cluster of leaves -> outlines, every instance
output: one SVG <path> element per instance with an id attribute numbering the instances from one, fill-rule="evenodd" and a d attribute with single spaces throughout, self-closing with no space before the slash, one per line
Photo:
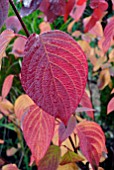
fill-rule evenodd
<path id="1" fill-rule="evenodd" d="M 5 79 L 2 86 L 0 101 L 0 119 L 7 117 L 9 122 L 13 122 L 13 124 L 19 129 L 15 131 L 19 134 L 21 128 L 23 133 L 25 140 L 31 151 L 30 167 L 35 163 L 38 170 L 61 170 L 70 169 L 75 170 L 92 168 L 93 170 L 100 169 L 99 163 L 106 158 L 107 150 L 105 144 L 105 135 L 98 123 L 94 123 L 94 110 L 88 92 L 88 86 L 86 86 L 88 74 L 88 68 L 87 59 L 93 66 L 93 71 L 95 76 L 98 75 L 98 86 L 102 91 L 108 84 L 112 90 L 113 86 L 110 76 L 114 76 L 113 69 L 114 56 L 113 39 L 114 19 L 112 15 L 107 19 L 106 17 L 107 24 L 103 30 L 102 23 L 107 14 L 108 4 L 106 0 L 92 0 L 89 2 L 85 0 L 51 0 L 21 0 L 17 2 L 23 7 L 21 7 L 20 16 L 12 0 L 0 0 L 0 9 L 2 16 L 0 19 L 0 27 L 2 27 L 5 22 L 7 28 L 0 34 L 0 63 L 2 68 L 2 63 L 4 56 L 10 58 L 5 52 L 11 40 L 14 41 L 12 51 L 9 53 L 14 55 L 16 59 L 22 57 L 23 59 L 21 71 L 18 75 L 26 94 L 21 94 L 13 103 L 8 99 L 8 95 L 11 89 L 13 80 L 15 75 L 10 74 Z M 34 33 L 30 35 L 21 18 L 32 13 L 38 9 L 41 11 L 40 15 L 44 20 L 39 26 L 41 34 Z M 52 30 L 49 22 L 53 22 L 58 16 L 63 16 L 66 25 L 68 17 L 73 20 L 67 26 L 67 32 L 71 35 L 59 30 Z M 10 3 L 17 16 L 7 17 L 8 13 L 9 3 Z M 18 170 L 17 166 L 13 164 L 9 164 L 2 167 L 2 170 L 6 170 L 11 169 Z M 84 12 L 86 9 L 87 4 L 92 11 L 91 16 L 83 18 Z M 107 107 L 107 114 L 114 110 L 113 104 L 114 98 L 112 98 Z M 79 21 L 82 25 L 82 29 L 74 30 L 75 25 Z M 81 116 L 84 111 L 88 116 L 88 120 L 83 119 Z M 24 28 L 26 35 L 18 34 L 22 27 Z M 1 144 L 3 144 L 4 140 L 0 140 Z M 13 149 L 13 153 L 17 151 Z M 94 45 L 92 48 L 92 41 Z M 112 5 L 114 1 L 112 0 Z"/>

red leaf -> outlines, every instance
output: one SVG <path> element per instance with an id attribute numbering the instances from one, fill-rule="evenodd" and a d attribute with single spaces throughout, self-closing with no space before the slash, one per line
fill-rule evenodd
<path id="1" fill-rule="evenodd" d="M 7 18 L 5 24 L 6 22 L 6 25 L 7 29 L 11 29 L 15 32 L 18 33 L 21 29 L 22 27 L 19 20 L 16 16 L 12 16 Z"/>
<path id="2" fill-rule="evenodd" d="M 60 156 L 61 152 L 60 147 L 53 145 L 51 145 L 48 150 L 46 154 L 39 164 L 38 170 L 56 170 L 59 164 L 60 160 Z"/>
<path id="3" fill-rule="evenodd" d="M 100 20 L 101 16 L 102 17 L 104 13 L 104 10 L 103 12 L 101 8 L 95 8 L 90 20 L 89 21 L 86 26 L 84 32 L 87 32 L 94 27 L 97 21 Z"/>
<path id="4" fill-rule="evenodd" d="M 77 3 L 77 5 L 81 6 L 82 5 L 88 0 L 78 0 Z"/>
<path id="5" fill-rule="evenodd" d="M 80 148 L 82 152 L 87 159 L 91 164 L 93 168 L 93 170 L 95 170 L 95 167 L 98 167 L 100 159 L 102 155 L 102 152 L 107 152 L 105 145 L 105 137 L 103 132 L 101 128 L 97 123 L 88 121 L 84 121 L 80 123 L 76 126 L 76 128 L 78 135 L 80 143 Z"/>
<path id="6" fill-rule="evenodd" d="M 91 101 L 89 97 L 86 92 L 86 90 L 83 95 L 79 104 L 83 107 L 90 108 L 88 109 L 93 109 Z M 86 111 L 87 115 L 93 119 L 94 119 L 94 116 L 93 111 Z"/>
<path id="7" fill-rule="evenodd" d="M 110 21 L 109 19 L 109 22 L 106 26 L 104 30 L 104 35 L 105 39 L 102 45 L 103 47 L 104 52 L 106 52 L 109 48 L 111 44 L 111 41 L 114 35 L 114 17 L 112 17 Z"/>
<path id="8" fill-rule="evenodd" d="M 87 76 L 87 65 L 86 58 L 83 52 L 72 37 L 67 34 L 60 31 L 50 31 L 50 32 L 39 35 L 34 34 L 30 36 L 28 40 L 25 49 L 24 61 L 23 59 L 21 74 L 22 72 L 22 77 L 21 81 L 24 89 L 28 95 L 32 98 L 34 102 L 48 113 L 54 116 L 59 118 L 67 125 L 68 120 L 73 112 L 74 112 L 79 103 L 83 93 L 85 87 Z"/>
<path id="9" fill-rule="evenodd" d="M 9 1 L 7 0 L 0 0 L 0 29 L 4 23 L 4 22 L 6 19 L 8 15 Z"/>
<path id="10" fill-rule="evenodd" d="M 2 91 L 2 97 L 5 98 L 8 94 L 12 86 L 14 75 L 10 75 L 8 76 L 7 76 L 3 84 Z"/>
<path id="11" fill-rule="evenodd" d="M 107 109 L 107 114 L 112 113 L 110 112 L 114 111 L 114 97 L 109 101 Z"/>
<path id="12" fill-rule="evenodd" d="M 69 120 L 66 128 L 65 126 L 61 121 L 59 128 L 59 144 L 60 146 L 62 142 L 68 138 L 66 137 L 69 137 L 73 131 L 76 125 L 76 119 L 73 115 Z"/>
<path id="13" fill-rule="evenodd" d="M 39 161 L 43 158 L 49 146 L 52 139 L 54 130 L 55 122 L 54 118 L 53 117 L 49 115 L 37 106 L 36 105 L 32 105 L 34 106 L 31 106 L 29 112 L 28 110 L 28 114 L 26 114 L 23 121 L 22 122 L 24 137 L 32 153 L 32 155 L 37 165 L 38 165 Z"/>
<path id="14" fill-rule="evenodd" d="M 67 19 L 69 14 L 71 11 L 75 3 L 75 0 L 68 0 L 68 2 L 66 2 L 66 5 L 64 17 L 64 18 L 65 23 Z"/>

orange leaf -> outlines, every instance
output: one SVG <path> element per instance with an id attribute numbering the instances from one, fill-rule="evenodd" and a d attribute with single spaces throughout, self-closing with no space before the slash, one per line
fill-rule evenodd
<path id="1" fill-rule="evenodd" d="M 51 30 L 51 26 L 50 26 L 49 22 L 44 22 L 46 21 L 42 22 L 39 26 L 40 30 L 40 33 L 46 32 Z"/>
<path id="2" fill-rule="evenodd" d="M 34 104 L 34 103 L 31 98 L 27 95 L 24 94 L 20 96 L 16 99 L 14 106 L 14 111 L 18 119 L 21 120 L 24 113 L 27 108 Z"/>

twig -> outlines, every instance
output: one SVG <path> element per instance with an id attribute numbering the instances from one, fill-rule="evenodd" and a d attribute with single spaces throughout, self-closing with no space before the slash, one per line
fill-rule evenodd
<path id="1" fill-rule="evenodd" d="M 9 0 L 9 2 L 13 9 L 21 24 L 28 38 L 30 35 L 23 21 L 22 20 L 21 16 L 20 15 L 15 6 L 14 2 L 11 0 Z"/>

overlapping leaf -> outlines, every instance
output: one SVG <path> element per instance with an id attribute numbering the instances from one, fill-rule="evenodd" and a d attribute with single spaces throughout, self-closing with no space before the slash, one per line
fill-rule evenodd
<path id="1" fill-rule="evenodd" d="M 114 17 L 112 17 L 111 20 L 110 19 L 104 30 L 104 34 L 105 40 L 104 40 L 102 45 L 103 47 L 104 52 L 106 52 L 109 48 L 111 44 L 111 41 L 114 35 Z"/>
<path id="2" fill-rule="evenodd" d="M 40 162 L 38 168 L 38 170 L 56 170 L 59 164 L 60 160 L 60 156 L 61 152 L 59 147 L 54 145 L 51 145 L 48 150 L 46 154 L 42 160 Z"/>
<path id="3" fill-rule="evenodd" d="M 69 120 L 66 128 L 63 122 L 60 123 L 59 130 L 59 144 L 61 144 L 65 139 L 66 141 L 67 137 L 69 137 L 73 131 L 76 125 L 76 119 L 73 115 Z"/>
<path id="4" fill-rule="evenodd" d="M 80 123 L 76 126 L 77 133 L 80 141 L 80 148 L 82 152 L 87 159 L 91 164 L 94 170 L 95 170 L 97 166 L 98 167 L 100 159 L 102 155 L 102 152 L 107 152 L 105 145 L 105 137 L 103 132 L 101 128 L 97 123 L 88 121 L 84 121 Z"/>
<path id="5" fill-rule="evenodd" d="M 14 106 L 14 111 L 18 119 L 21 120 L 23 115 L 27 108 L 34 104 L 34 103 L 31 98 L 27 95 L 24 94 L 20 96 L 16 99 Z"/>
<path id="6" fill-rule="evenodd" d="M 3 84 L 2 89 L 2 97 L 5 98 L 8 94 L 11 88 L 13 81 L 14 75 L 11 75 L 7 76 Z"/>
<path id="7" fill-rule="evenodd" d="M 81 99 L 80 104 L 83 108 L 84 107 L 88 108 L 93 109 L 91 101 L 87 93 L 85 92 L 87 91 L 85 91 Z M 87 115 L 93 119 L 94 117 L 93 111 L 87 111 L 87 113 L 86 111 Z"/>
<path id="8" fill-rule="evenodd" d="M 87 66 L 86 57 L 81 49 L 73 39 L 67 34 L 60 31 L 52 31 L 39 35 L 34 34 L 30 36 L 26 44 L 25 51 L 24 59 L 22 65 L 22 71 L 21 69 L 22 77 L 21 82 L 26 93 L 32 98 L 34 102 L 48 113 L 54 116 L 60 118 L 66 125 L 71 115 L 75 110 L 83 94 L 86 82 L 87 76 Z"/>
<path id="9" fill-rule="evenodd" d="M 36 105 L 32 105 L 34 106 L 31 106 L 29 111 L 28 112 L 24 117 L 23 122 L 22 120 L 22 125 L 23 129 L 24 137 L 32 153 L 32 155 L 37 165 L 38 165 L 39 161 L 44 157 L 52 139 L 54 130 L 55 122 L 54 117 L 53 117 L 49 115 L 37 106 Z"/>
<path id="10" fill-rule="evenodd" d="M 79 170 L 78 166 L 74 163 L 70 163 L 68 164 L 60 166 L 62 165 L 60 165 L 57 170 Z"/>
<path id="11" fill-rule="evenodd" d="M 15 36 L 14 32 L 11 30 L 5 30 L 5 32 L 4 30 L 0 36 L 0 63 L 1 65 L 1 61 L 4 56 L 5 56 L 5 52 L 6 48 L 9 43 Z"/>
<path id="12" fill-rule="evenodd" d="M 4 22 L 6 19 L 8 14 L 9 2 L 8 0 L 0 0 L 0 29 L 4 23 Z"/>
<path id="13" fill-rule="evenodd" d="M 114 96 L 109 102 L 107 108 L 107 114 L 112 113 L 110 112 L 114 111 Z"/>
<path id="14" fill-rule="evenodd" d="M 6 23 L 6 27 L 7 29 L 11 29 L 15 32 L 18 33 L 21 29 L 22 27 L 19 20 L 16 16 L 10 16 L 12 17 L 8 17 L 6 20 L 5 25 Z"/>
<path id="15" fill-rule="evenodd" d="M 72 151 L 67 151 L 61 159 L 60 164 L 60 165 L 64 165 L 70 163 L 74 163 L 85 160 L 81 157 L 81 156 L 76 153 L 75 153 Z"/>

